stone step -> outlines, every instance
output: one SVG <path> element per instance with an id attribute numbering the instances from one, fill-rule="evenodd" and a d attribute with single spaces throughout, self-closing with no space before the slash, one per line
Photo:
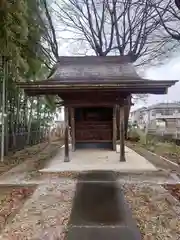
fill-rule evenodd
<path id="1" fill-rule="evenodd" d="M 133 220 L 131 212 L 125 200 L 123 192 L 119 187 L 119 185 L 116 180 L 117 176 L 112 171 L 106 172 L 97 171 L 93 172 L 84 173 L 79 175 L 71 214 L 69 222 L 69 230 L 65 238 L 67 240 L 77 240 L 81 239 L 90 240 L 90 239 L 97 240 L 106 240 L 126 239 L 131 240 L 135 239 L 140 240 L 141 236 L 138 228 L 135 221 Z M 104 182 L 108 182 L 108 184 L 104 184 Z"/>
<path id="2" fill-rule="evenodd" d="M 141 238 L 139 234 L 135 234 L 135 232 L 130 228 L 126 226 L 110 227 L 87 227 L 71 226 L 65 239 L 66 240 L 81 240 L 79 239 L 88 240 L 140 240 Z"/>

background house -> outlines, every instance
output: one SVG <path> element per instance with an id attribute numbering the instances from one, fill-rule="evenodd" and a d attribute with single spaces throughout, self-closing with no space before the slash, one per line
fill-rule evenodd
<path id="1" fill-rule="evenodd" d="M 145 107 L 143 107 L 138 109 L 134 111 L 132 111 L 130 112 L 129 121 L 133 124 L 137 124 L 140 128 L 144 128 L 144 125 L 145 127 L 147 120 L 146 122 L 147 114 L 147 108 Z"/>
<path id="2" fill-rule="evenodd" d="M 151 106 L 147 108 L 143 107 L 131 112 L 130 115 L 130 119 L 132 123 L 136 122 L 138 126 L 142 129 L 146 127 L 148 124 L 148 131 L 152 133 L 163 135 L 167 134 L 169 135 L 173 135 L 173 137 L 180 137 L 180 103 L 178 102 L 176 103 L 159 103 Z"/>

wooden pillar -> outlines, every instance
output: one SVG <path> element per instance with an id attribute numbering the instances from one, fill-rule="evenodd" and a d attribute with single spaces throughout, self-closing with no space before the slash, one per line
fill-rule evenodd
<path id="1" fill-rule="evenodd" d="M 127 96 L 127 97 L 125 101 L 125 109 L 124 122 L 125 136 L 125 140 L 127 140 L 128 124 L 129 117 L 131 105 L 132 105 L 131 102 L 131 95 Z"/>
<path id="2" fill-rule="evenodd" d="M 70 112 L 71 118 L 71 137 L 72 147 L 72 151 L 75 151 L 75 123 L 74 114 L 75 110 L 72 106 L 71 110 L 71 114 Z"/>
<path id="3" fill-rule="evenodd" d="M 113 110 L 113 149 L 115 152 L 116 148 L 117 134 L 117 120 L 116 122 L 117 119 L 117 115 L 116 117 L 117 111 L 117 107 L 118 106 L 114 105 Z"/>
<path id="4" fill-rule="evenodd" d="M 65 149 L 64 162 L 68 162 L 70 161 L 69 156 L 69 122 L 68 124 L 69 120 L 69 110 L 67 106 L 65 106 L 64 110 L 65 108 L 65 140 L 64 145 L 65 143 Z"/>
<path id="5" fill-rule="evenodd" d="M 124 105 L 123 105 L 121 106 L 120 107 L 120 161 L 122 162 L 126 161 L 125 158 L 125 142 L 124 144 L 125 136 L 124 121 L 125 120 L 124 115 Z"/>

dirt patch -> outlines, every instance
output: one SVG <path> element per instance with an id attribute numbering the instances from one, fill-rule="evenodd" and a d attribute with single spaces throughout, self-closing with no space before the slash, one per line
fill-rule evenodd
<path id="1" fill-rule="evenodd" d="M 35 188 L 36 187 L 1 187 L 0 190 L 0 232 L 3 230 L 6 225 L 13 221 L 13 219 L 18 212 L 21 208 L 24 203 L 31 195 L 34 192 Z"/>
<path id="2" fill-rule="evenodd" d="M 9 153 L 9 155 L 4 158 L 4 162 L 0 162 L 0 175 L 8 171 L 19 164 L 23 163 L 26 159 L 35 155 L 43 150 L 48 144 L 46 141 L 45 143 L 43 143 L 29 147 L 29 146 L 26 148 L 20 151 L 18 151 L 15 153 Z"/>
<path id="3" fill-rule="evenodd" d="M 156 142 L 156 139 L 155 141 L 151 143 L 146 145 L 147 144 L 141 144 L 144 148 L 152 152 L 157 154 L 158 155 L 164 157 L 173 162 L 177 164 L 180 164 L 180 146 L 178 146 L 174 143 L 164 142 Z"/>
<path id="4" fill-rule="evenodd" d="M 157 167 L 157 168 L 169 171 L 174 171 L 178 173 L 180 173 L 180 167 L 178 167 L 164 160 L 160 157 L 160 153 L 155 156 L 152 151 L 152 154 L 151 151 L 143 146 L 139 143 L 134 143 L 127 141 L 126 144 L 128 147 L 132 149 L 140 155 L 147 159 L 149 161 Z"/>
<path id="5" fill-rule="evenodd" d="M 141 232 L 143 240 L 156 239 L 168 240 L 170 239 L 175 240 L 179 240 L 180 232 L 180 228 L 179 213 L 180 205 L 166 199 L 172 198 L 166 190 L 160 186 L 153 186 L 145 184 L 136 185 L 134 184 L 127 184 L 123 186 L 125 196 L 133 213 L 133 216 L 136 220 Z"/>
<path id="6" fill-rule="evenodd" d="M 39 169 L 44 168 L 44 167 L 48 160 L 57 154 L 57 152 L 62 145 L 62 143 L 60 142 L 52 142 L 52 143 L 45 146 L 42 150 L 43 151 L 39 151 L 36 154 L 27 156 L 27 158 L 23 160 L 23 162 L 12 168 L 8 171 L 4 173 L 0 176 L 0 183 L 3 184 L 20 184 L 31 181 L 37 181 L 41 180 L 41 176 L 39 173 Z M 24 154 L 23 157 L 25 157 Z"/>
<path id="7" fill-rule="evenodd" d="M 52 143 L 46 147 L 46 149 L 40 153 L 38 155 L 34 160 L 33 158 L 31 162 L 31 166 L 32 167 L 28 168 L 27 173 L 26 180 L 39 179 L 41 179 L 42 175 L 43 174 L 39 173 L 39 170 L 44 168 L 48 160 L 54 157 L 57 153 L 57 152 L 63 144 L 63 143 L 61 140 L 60 142 L 56 142 Z"/>
<path id="8" fill-rule="evenodd" d="M 139 145 L 144 148 L 160 156 L 164 157 L 173 162 L 180 165 L 180 146 L 178 146 L 175 142 L 169 141 L 165 139 L 162 141 L 158 136 L 152 135 L 146 135 L 145 132 L 137 128 L 138 129 L 130 130 L 135 132 L 140 138 L 139 141 L 137 141 L 136 145 Z M 128 142 L 133 143 L 133 142 L 129 140 Z"/>
<path id="9" fill-rule="evenodd" d="M 164 157 L 175 163 L 180 164 L 180 147 L 178 146 L 174 143 L 163 142 L 159 142 L 152 147 L 151 146 L 147 147 L 147 149 L 159 155 L 160 156 Z"/>
<path id="10" fill-rule="evenodd" d="M 50 239 L 64 239 L 64 234 L 65 234 L 71 211 L 73 198 L 74 198 L 76 182 L 72 181 L 63 181 L 65 182 L 58 181 L 57 183 L 53 183 L 49 182 L 48 184 L 39 185 L 31 196 L 24 204 L 21 209 L 18 213 L 14 218 L 12 223 L 6 225 L 0 236 L 0 239 L 7 240 L 15 240 Z"/>
<path id="11" fill-rule="evenodd" d="M 169 191 L 172 195 L 173 196 L 179 201 L 180 201 L 180 184 L 167 184 L 162 186 L 164 187 L 164 188 Z"/>

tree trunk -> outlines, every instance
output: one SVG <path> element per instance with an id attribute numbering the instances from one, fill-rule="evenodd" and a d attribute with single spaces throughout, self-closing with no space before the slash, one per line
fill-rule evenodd
<path id="1" fill-rule="evenodd" d="M 30 138 L 31 130 L 32 116 L 33 104 L 33 100 L 31 97 L 30 102 L 30 109 L 28 122 L 27 129 L 27 139 L 26 144 L 29 145 L 30 143 Z"/>
<path id="2" fill-rule="evenodd" d="M 41 142 L 40 141 L 40 139 L 41 135 L 40 137 L 41 131 L 41 120 L 40 105 L 40 98 L 38 95 L 37 100 L 37 129 L 36 129 L 37 143 Z"/>

